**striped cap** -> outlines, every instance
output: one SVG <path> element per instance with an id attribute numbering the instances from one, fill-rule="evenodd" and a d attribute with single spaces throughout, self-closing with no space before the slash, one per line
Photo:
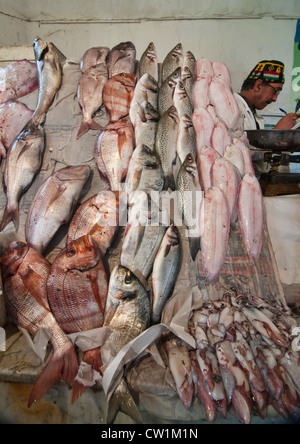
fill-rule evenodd
<path id="1" fill-rule="evenodd" d="M 266 60 L 258 63 L 248 76 L 248 78 L 255 80 L 261 79 L 266 82 L 271 83 L 280 83 L 284 84 L 285 80 L 284 73 L 285 65 L 281 62 L 273 60 L 271 61 L 266 61 Z"/>

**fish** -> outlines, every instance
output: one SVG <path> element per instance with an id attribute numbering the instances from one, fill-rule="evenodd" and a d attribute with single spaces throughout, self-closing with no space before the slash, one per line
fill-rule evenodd
<path id="1" fill-rule="evenodd" d="M 106 61 L 107 56 L 110 51 L 110 48 L 101 46 L 99 47 L 93 47 L 88 49 L 83 55 L 80 64 L 80 68 L 82 73 L 83 73 L 90 68 L 99 64 L 105 63 Z"/>
<path id="2" fill-rule="evenodd" d="M 244 156 L 238 145 L 232 143 L 227 146 L 224 153 L 224 158 L 229 161 L 236 167 L 240 174 L 241 178 L 243 178 L 245 174 L 245 165 Z"/>
<path id="3" fill-rule="evenodd" d="M 162 166 L 157 153 L 145 145 L 138 145 L 135 149 L 132 157 L 130 161 L 126 182 L 126 190 L 128 195 L 142 189 L 150 194 L 152 190 L 160 192 L 164 189 L 164 176 Z"/>
<path id="4" fill-rule="evenodd" d="M 115 122 L 129 115 L 130 107 L 132 99 L 134 94 L 135 84 L 136 83 L 134 74 L 122 73 L 107 80 L 103 89 L 103 102 L 105 106 L 107 112 L 109 116 L 110 122 Z"/>
<path id="5" fill-rule="evenodd" d="M 168 53 L 164 60 L 162 64 L 162 83 L 164 83 L 167 78 L 178 68 L 182 68 L 183 58 L 184 57 L 182 44 L 180 43 L 179 43 Z"/>
<path id="6" fill-rule="evenodd" d="M 211 283 L 219 273 L 223 265 L 226 255 L 229 240 L 230 222 L 230 218 L 229 209 L 226 197 L 219 187 L 212 187 L 206 191 L 204 199 L 204 229 L 201 238 L 201 249 L 203 257 L 205 269 L 207 274 L 207 278 Z"/>
<path id="7" fill-rule="evenodd" d="M 213 66 L 212 62 L 206 58 L 204 57 L 202 57 L 196 61 L 195 70 L 196 77 L 200 77 L 201 75 L 206 74 L 210 75 L 212 78 L 215 74 L 214 73 Z"/>
<path id="8" fill-rule="evenodd" d="M 249 173 L 255 175 L 255 171 L 253 165 L 251 155 L 251 151 L 241 139 L 234 138 L 232 142 L 235 146 L 237 146 L 242 153 L 243 154 L 244 164 L 244 172 L 245 174 Z"/>
<path id="9" fill-rule="evenodd" d="M 212 187 L 211 172 L 213 166 L 216 160 L 221 157 L 219 153 L 213 148 L 209 146 L 204 146 L 199 156 L 197 160 L 200 182 L 201 186 L 204 192 L 205 192 Z"/>
<path id="10" fill-rule="evenodd" d="M 166 343 L 166 347 L 168 355 L 169 362 L 169 366 L 170 370 L 175 382 L 178 394 L 186 410 L 190 410 L 193 401 L 194 393 L 194 387 L 192 373 L 192 365 L 189 353 L 188 347 L 181 340 L 177 339 L 172 339 Z"/>
<path id="11" fill-rule="evenodd" d="M 177 111 L 175 107 L 171 106 L 163 115 L 160 119 L 158 123 L 156 135 L 155 149 L 160 159 L 164 175 L 165 184 L 164 185 L 164 189 L 166 190 L 170 188 L 175 191 L 175 181 L 173 173 L 173 166 L 176 161 L 176 145 L 178 132 L 179 122 L 179 116 Z"/>
<path id="12" fill-rule="evenodd" d="M 11 100 L 7 102 L 0 105 L 0 165 L 2 158 L 6 158 L 6 153 L 16 137 L 18 136 L 26 124 L 32 116 L 34 111 L 30 109 L 24 104 L 22 102 Z"/>
<path id="13" fill-rule="evenodd" d="M 159 117 L 157 110 L 148 102 L 144 102 L 138 105 L 138 110 L 136 107 L 136 112 L 134 128 L 135 140 L 135 145 L 145 145 L 149 147 L 153 151 L 155 147 L 156 134 Z"/>
<path id="14" fill-rule="evenodd" d="M 197 156 L 199 157 L 201 153 L 204 146 L 211 146 L 211 142 L 212 136 L 215 126 L 213 119 L 210 112 L 205 108 L 196 108 L 192 115 L 192 121 L 196 132 L 197 148 Z"/>
<path id="15" fill-rule="evenodd" d="M 98 246 L 91 236 L 86 235 L 70 243 L 55 259 L 51 267 L 51 271 L 47 281 L 47 292 L 50 308 L 57 322 L 63 331 L 67 334 L 82 332 L 102 327 L 104 322 L 105 309 L 108 290 L 108 278 L 102 260 L 102 256 Z M 92 369 L 101 374 L 102 361 L 99 347 L 91 350 L 87 350 L 84 355 L 83 361 L 91 365 Z M 81 382 L 75 380 L 72 396 L 72 403 L 74 403 L 86 388 Z"/>
<path id="16" fill-rule="evenodd" d="M 179 121 L 178 134 L 176 148 L 177 153 L 182 164 L 186 158 L 187 154 L 192 154 L 197 159 L 197 151 L 196 134 L 191 118 L 187 115 L 183 115 Z"/>
<path id="17" fill-rule="evenodd" d="M 196 65 L 196 60 L 194 54 L 190 51 L 188 51 L 184 54 L 182 66 L 183 72 L 189 73 L 187 72 L 189 72 L 192 78 L 195 79 L 196 75 L 195 71 Z M 185 68 L 187 68 L 189 69 L 185 71 Z"/>
<path id="18" fill-rule="evenodd" d="M 150 323 L 150 316 L 151 308 L 149 298 L 146 289 L 135 275 L 125 266 L 117 265 L 112 272 L 109 284 L 108 297 L 108 304 L 109 308 L 106 313 L 104 326 L 107 326 L 111 332 L 106 342 L 105 346 L 111 359 L 117 355 L 122 349 L 126 345 L 137 337 L 149 327 Z M 137 423 L 143 423 L 142 419 L 130 392 L 130 391 L 124 376 L 109 401 L 107 417 L 107 423 L 112 424 L 120 410 L 132 418 Z"/>
<path id="19" fill-rule="evenodd" d="M 182 251 L 180 235 L 177 227 L 172 224 L 168 229 L 163 239 L 153 265 L 152 282 L 152 313 L 151 318 L 153 323 L 155 324 L 160 322 L 162 313 L 167 301 L 171 296 L 174 289 L 181 265 L 182 257 Z"/>
<path id="20" fill-rule="evenodd" d="M 29 94 L 38 89 L 39 83 L 37 69 L 36 64 L 24 59 L 17 61 L 11 63 L 5 67 L 0 69 L 0 104 L 23 97 Z"/>
<path id="21" fill-rule="evenodd" d="M 120 197 L 119 192 L 106 191 L 102 191 L 85 201 L 77 210 L 70 224 L 67 237 L 67 245 L 85 235 L 91 236 L 100 249 L 103 258 L 111 246 L 119 229 L 119 209 Z"/>
<path id="22" fill-rule="evenodd" d="M 63 225 L 68 223 L 73 214 L 80 196 L 83 188 L 90 175 L 91 169 L 87 164 L 86 166 L 64 168 L 51 175 L 39 188 L 30 207 L 25 226 L 25 234 L 28 245 L 33 248 L 41 254 L 45 253 L 47 247 L 57 231 Z"/>
<path id="23" fill-rule="evenodd" d="M 203 195 L 199 179 L 197 165 L 194 157 L 192 154 L 188 154 L 178 173 L 176 185 L 179 215 L 181 215 L 187 229 L 186 234 L 189 239 L 191 255 L 194 261 L 199 249 L 199 239 L 202 229 L 202 219 L 201 215 L 202 213 Z"/>
<path id="24" fill-rule="evenodd" d="M 211 143 L 213 148 L 223 157 L 225 153 L 227 146 L 232 144 L 233 142 L 231 137 L 228 132 L 227 128 L 223 122 L 218 122 L 215 126 L 212 136 Z"/>
<path id="25" fill-rule="evenodd" d="M 22 195 L 31 185 L 36 175 L 41 168 L 45 147 L 45 134 L 42 126 L 30 127 L 22 131 L 8 150 L 4 176 L 4 184 L 6 192 L 7 201 L 0 227 L 1 232 L 13 220 L 16 230 L 18 230 L 19 224 L 19 202 Z"/>
<path id="26" fill-rule="evenodd" d="M 131 42 L 122 42 L 117 45 L 113 47 L 107 56 L 106 61 L 108 69 L 109 79 L 119 74 L 123 73 L 132 74 L 134 75 L 135 71 L 136 57 L 136 50 L 135 45 Z"/>
<path id="27" fill-rule="evenodd" d="M 156 204 L 146 192 L 135 192 L 130 203 L 131 207 L 129 212 L 128 221 L 124 235 L 121 253 L 120 264 L 131 270 L 143 284 L 149 277 L 152 271 L 155 258 L 157 254 L 166 231 L 168 228 L 160 223 L 160 210 Z"/>
<path id="28" fill-rule="evenodd" d="M 254 175 L 247 173 L 241 182 L 239 187 L 238 212 L 243 239 L 249 256 L 253 265 L 258 261 L 260 256 L 263 242 L 264 218 L 264 202 L 261 187 L 258 180 Z"/>
<path id="29" fill-rule="evenodd" d="M 65 58 L 53 43 L 45 43 L 40 37 L 36 37 L 33 42 L 33 46 L 34 50 L 39 81 L 39 87 L 38 102 L 32 118 L 29 122 L 29 126 L 38 126 L 43 124 L 47 113 L 56 95 L 61 86 L 62 80 L 62 65 L 65 60 Z"/>
<path id="30" fill-rule="evenodd" d="M 213 77 L 209 74 L 202 74 L 198 76 L 197 77 L 192 88 L 192 96 L 193 104 L 195 109 L 200 108 L 206 108 L 209 104 L 209 87 L 211 83 Z"/>
<path id="31" fill-rule="evenodd" d="M 188 66 L 184 66 L 182 70 L 182 82 L 186 92 L 188 96 L 192 107 L 194 107 L 193 102 L 193 96 L 192 91 L 193 93 L 193 87 L 195 79 L 193 74 L 191 70 Z"/>
<path id="32" fill-rule="evenodd" d="M 157 82 L 159 81 L 159 77 L 158 62 L 157 54 L 155 46 L 153 42 L 151 42 L 148 46 L 144 53 L 142 55 L 139 62 L 138 69 L 138 75 L 140 79 L 144 74 L 146 74 L 151 75 L 155 80 Z"/>
<path id="33" fill-rule="evenodd" d="M 233 221 L 236 214 L 239 191 L 240 176 L 235 166 L 230 162 L 223 158 L 220 158 L 215 160 L 214 164 L 211 171 L 211 181 L 213 187 L 218 187 L 222 190 L 226 197 L 228 203 L 230 220 Z"/>
<path id="34" fill-rule="evenodd" d="M 132 156 L 134 148 L 134 131 L 128 115 L 126 118 L 120 120 L 116 123 L 107 126 L 106 130 L 101 133 L 96 141 L 94 149 L 94 155 L 99 173 L 109 182 L 111 191 L 119 191 L 120 185 L 126 178 L 129 166 L 130 160 Z"/>
<path id="35" fill-rule="evenodd" d="M 163 85 L 159 88 L 158 97 L 158 110 L 161 117 L 173 104 L 173 98 L 175 87 L 178 82 L 182 81 L 182 76 L 181 78 L 182 70 L 180 66 L 161 84 Z"/>
<path id="36" fill-rule="evenodd" d="M 135 87 L 132 100 L 131 99 L 130 109 L 129 113 L 131 121 L 134 127 L 136 121 L 136 117 L 138 113 L 139 115 L 141 111 L 140 109 L 142 104 L 148 103 L 152 106 L 153 110 L 158 111 L 158 91 L 159 89 L 157 81 L 150 75 L 146 73 L 139 79 Z"/>
<path id="37" fill-rule="evenodd" d="M 182 82 L 177 82 L 176 85 L 174 92 L 173 101 L 175 107 L 176 107 L 179 117 L 182 117 L 183 115 L 187 115 L 192 118 L 193 110 L 193 106 L 184 86 Z"/>
<path id="38" fill-rule="evenodd" d="M 98 109 L 103 105 L 103 88 L 108 78 L 107 67 L 105 63 L 103 63 L 89 68 L 83 73 L 78 86 L 78 99 L 83 115 L 83 119 L 77 135 L 77 140 L 90 129 L 99 130 L 104 130 L 101 126 L 93 120 L 93 116 Z"/>
<path id="39" fill-rule="evenodd" d="M 29 407 L 36 401 L 40 400 L 61 377 L 69 386 L 73 384 L 75 378 L 78 370 L 78 362 L 74 347 L 71 342 L 59 326 L 50 309 L 47 297 L 47 281 L 50 274 L 50 263 L 37 252 L 22 242 L 12 242 L 1 257 L 0 263 L 7 309 L 11 318 L 16 325 L 25 329 L 29 334 L 33 336 L 37 333 L 39 329 L 45 329 L 50 331 L 51 335 L 50 341 L 53 348 L 53 353 L 49 361 L 38 378 L 30 394 L 28 402 Z"/>
<path id="40" fill-rule="evenodd" d="M 212 65 L 214 76 L 223 80 L 227 82 L 231 89 L 232 92 L 232 81 L 230 72 L 227 65 L 223 62 L 213 62 Z"/>

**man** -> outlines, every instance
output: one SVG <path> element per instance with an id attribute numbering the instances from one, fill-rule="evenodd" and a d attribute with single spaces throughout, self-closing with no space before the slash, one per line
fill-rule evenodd
<path id="1" fill-rule="evenodd" d="M 256 110 L 262 110 L 267 106 L 273 102 L 276 102 L 285 82 L 284 73 L 284 64 L 278 61 L 266 61 L 264 60 L 257 64 L 244 82 L 240 94 L 235 94 L 236 99 L 241 110 L 244 116 L 244 126 L 245 130 L 249 130 L 264 129 L 264 119 L 257 114 Z M 275 127 L 275 129 L 286 130 L 292 129 L 296 125 L 297 115 L 294 113 L 290 113 L 282 118 Z"/>

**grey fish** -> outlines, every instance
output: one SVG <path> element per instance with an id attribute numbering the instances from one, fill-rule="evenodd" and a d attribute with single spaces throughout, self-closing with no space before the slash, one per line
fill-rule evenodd
<path id="1" fill-rule="evenodd" d="M 196 76 L 195 72 L 196 64 L 196 59 L 194 55 L 191 51 L 187 51 L 184 55 L 183 60 L 183 65 L 182 63 L 183 70 L 183 72 L 185 68 L 188 68 L 194 80 L 195 80 Z"/>
<path id="2" fill-rule="evenodd" d="M 7 203 L 0 227 L 0 232 L 13 220 L 16 230 L 18 230 L 19 224 L 19 202 L 22 195 L 30 186 L 41 167 L 45 148 L 45 140 L 44 131 L 42 126 L 25 128 L 15 140 L 8 152 L 6 165 L 4 175 L 4 182 L 7 198 Z"/>
<path id="3" fill-rule="evenodd" d="M 162 66 L 162 82 L 164 82 L 178 67 L 182 68 L 183 58 L 183 48 L 181 43 L 179 43 L 170 51 L 164 60 Z"/>
<path id="4" fill-rule="evenodd" d="M 179 117 L 182 117 L 183 115 L 187 115 L 192 118 L 193 111 L 193 107 L 189 97 L 185 88 L 182 82 L 177 82 L 174 93 L 173 101 L 179 115 Z"/>
<path id="5" fill-rule="evenodd" d="M 130 106 L 130 111 L 129 113 L 132 124 L 135 125 L 137 118 L 137 116 L 140 112 L 140 108 L 143 103 L 150 103 L 154 110 L 156 111 L 158 107 L 158 90 L 159 90 L 157 81 L 149 74 L 144 74 L 138 81 L 135 88 L 132 100 Z"/>
<path id="6" fill-rule="evenodd" d="M 186 160 L 186 156 L 191 153 L 196 159 L 197 154 L 196 133 L 191 119 L 188 115 L 184 115 L 180 118 L 179 125 L 177 143 L 177 153 L 182 164 Z"/>
<path id="7" fill-rule="evenodd" d="M 141 78 L 144 74 L 148 74 L 151 75 L 158 83 L 158 61 L 157 54 L 155 46 L 153 42 L 151 42 L 148 46 L 144 53 L 142 55 L 139 64 L 138 70 L 139 78 Z"/>
<path id="8" fill-rule="evenodd" d="M 173 174 L 173 164 L 175 164 L 176 158 L 176 144 L 178 132 L 179 118 L 178 113 L 175 107 L 171 106 L 163 115 L 159 121 L 157 128 L 155 149 L 160 159 L 162 166 L 164 174 L 165 182 L 164 188 L 166 191 L 169 187 L 173 190 L 175 190 L 175 182 Z"/>
<path id="9" fill-rule="evenodd" d="M 185 89 L 192 105 L 193 105 L 193 87 L 195 80 L 195 78 L 191 71 L 189 67 L 185 66 L 182 70 L 182 82 Z"/>
<path id="10" fill-rule="evenodd" d="M 47 43 L 37 36 L 33 42 L 35 56 L 39 80 L 39 93 L 37 106 L 30 122 L 29 121 L 29 126 L 35 125 L 37 126 L 44 123 L 47 113 L 53 101 L 55 96 L 61 85 L 62 79 L 62 70 L 61 63 L 65 62 L 65 57 L 60 52 L 53 43 Z"/>
<path id="11" fill-rule="evenodd" d="M 152 150 L 154 150 L 157 129 L 157 125 L 159 120 L 159 116 L 157 110 L 148 102 L 146 101 L 138 105 L 135 108 L 137 112 L 136 112 L 134 128 L 135 132 L 135 142 L 136 146 L 143 144 L 147 146 Z"/>
<path id="12" fill-rule="evenodd" d="M 76 206 L 84 185 L 90 175 L 91 169 L 88 165 L 77 167 L 69 167 L 59 170 L 48 178 L 40 187 L 32 203 L 27 217 L 26 226 L 26 238 L 28 245 L 43 255 L 49 243 L 55 234 L 62 225 L 68 223 L 75 210 Z"/>
<path id="13" fill-rule="evenodd" d="M 174 92 L 177 82 L 181 81 L 182 80 L 181 76 L 182 72 L 181 68 L 179 67 L 164 81 L 160 89 L 159 88 L 158 99 L 158 110 L 161 117 L 173 104 L 173 98 Z"/>
<path id="14" fill-rule="evenodd" d="M 110 335 L 106 342 L 105 347 L 110 350 L 112 357 L 116 355 L 123 347 L 138 336 L 149 327 L 150 319 L 150 303 L 147 291 L 135 275 L 127 268 L 119 265 L 113 271 L 110 279 L 107 306 L 109 307 L 105 318 L 104 326 L 108 326 L 111 331 Z M 109 401 L 107 419 L 107 423 L 112 424 L 118 412 L 121 411 L 133 418 L 138 424 L 143 422 L 130 392 L 125 378 L 123 378 Z"/>
<path id="15" fill-rule="evenodd" d="M 113 48 L 112 48 L 107 57 L 106 61 L 108 69 L 109 78 L 121 73 L 126 73 L 133 74 L 135 73 L 136 51 L 135 45 L 131 42 L 122 42 Z"/>

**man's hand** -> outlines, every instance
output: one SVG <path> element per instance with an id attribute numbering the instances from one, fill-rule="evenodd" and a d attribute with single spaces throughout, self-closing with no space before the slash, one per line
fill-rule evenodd
<path id="1" fill-rule="evenodd" d="M 298 118 L 296 114 L 295 113 L 291 113 L 289 114 L 288 114 L 280 120 L 277 124 L 274 129 L 279 130 L 289 130 L 293 128 L 296 124 L 296 122 Z"/>

